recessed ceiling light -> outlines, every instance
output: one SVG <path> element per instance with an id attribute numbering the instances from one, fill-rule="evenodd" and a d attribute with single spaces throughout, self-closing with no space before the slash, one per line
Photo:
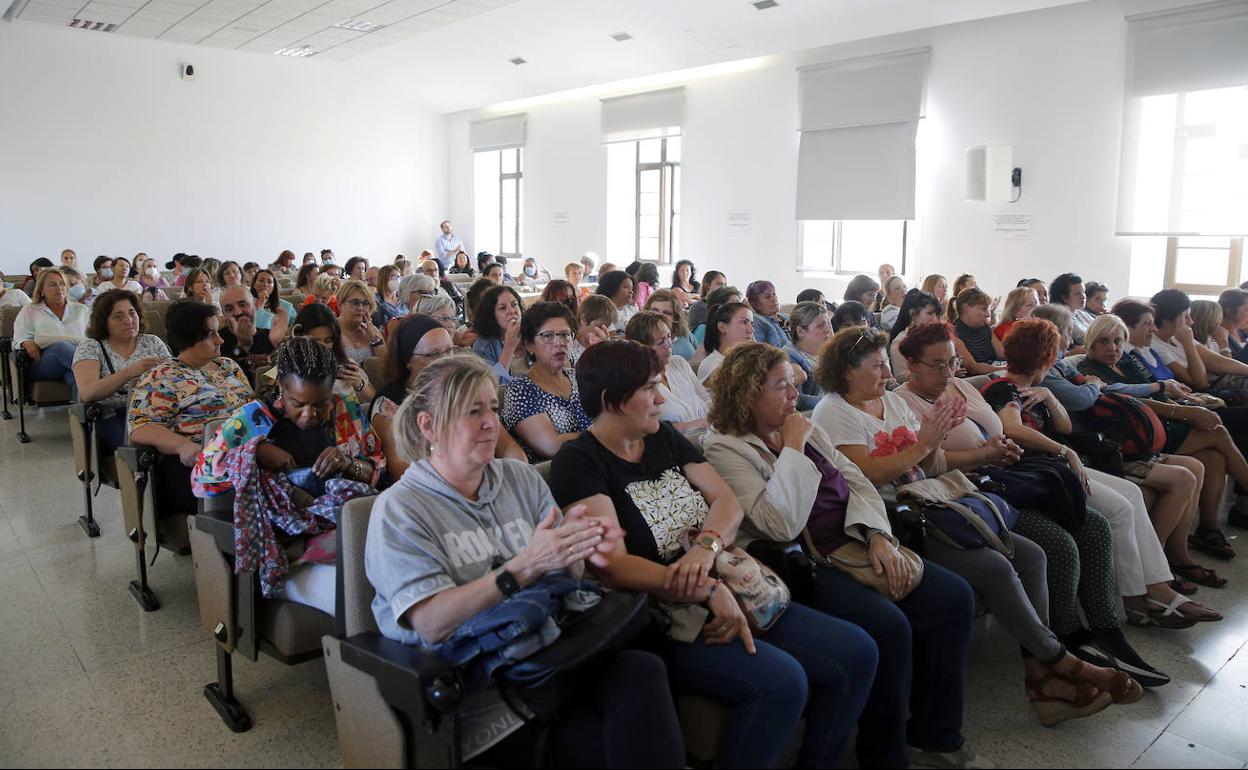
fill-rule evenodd
<path id="1" fill-rule="evenodd" d="M 509 60 L 514 65 L 519 66 L 527 63 L 527 60 L 521 57 L 516 57 Z"/>
<path id="2" fill-rule="evenodd" d="M 618 42 L 624 42 L 633 39 L 633 36 L 627 32 L 618 32 L 610 35 L 611 38 Z"/>
<path id="3" fill-rule="evenodd" d="M 112 23 L 99 22 L 80 19 L 74 19 L 66 26 L 92 31 L 113 32 L 117 25 Z"/>
<path id="4" fill-rule="evenodd" d="M 348 20 L 334 26 L 338 28 L 365 33 L 373 32 L 384 28 L 389 25 L 359 20 Z"/>
<path id="5" fill-rule="evenodd" d="M 777 7 L 779 3 L 775 0 L 757 0 L 751 4 L 759 10 L 764 10 Z"/>
<path id="6" fill-rule="evenodd" d="M 296 48 L 282 48 L 274 52 L 275 55 L 281 55 L 293 57 L 307 57 L 315 55 L 315 51 L 308 45 Z"/>

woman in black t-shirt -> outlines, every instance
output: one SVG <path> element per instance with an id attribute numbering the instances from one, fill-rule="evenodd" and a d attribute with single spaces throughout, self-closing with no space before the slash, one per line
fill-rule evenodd
<path id="1" fill-rule="evenodd" d="M 560 506 L 585 505 L 593 517 L 620 524 L 627 536 L 597 575 L 610 588 L 651 593 L 673 612 L 672 638 L 663 650 L 676 690 L 720 701 L 729 711 L 716 763 L 721 767 L 775 767 L 805 710 L 807 726 L 797 766 L 828 767 L 839 761 L 870 690 L 879 658 L 875 643 L 858 627 L 794 603 L 757 642 L 733 594 L 711 574 L 719 549 L 733 542 L 744 515 L 736 496 L 693 445 L 659 417 L 663 400 L 657 387 L 663 370 L 654 351 L 633 341 L 603 342 L 588 349 L 578 361 L 577 380 L 585 413 L 595 420 L 590 430 L 562 447 L 551 464 L 551 489 Z M 682 555 L 681 536 L 692 529 L 695 545 Z"/>

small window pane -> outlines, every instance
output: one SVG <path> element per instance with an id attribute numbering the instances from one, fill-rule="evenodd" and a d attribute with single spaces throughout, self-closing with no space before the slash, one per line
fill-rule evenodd
<path id="1" fill-rule="evenodd" d="M 639 163 L 657 163 L 661 161 L 662 139 L 647 139 L 639 142 Z"/>
<path id="2" fill-rule="evenodd" d="M 517 151 L 513 149 L 501 151 L 501 173 L 508 174 L 516 173 L 517 169 Z"/>
<path id="3" fill-rule="evenodd" d="M 874 276 L 879 265 L 886 262 L 896 265 L 901 264 L 903 245 L 903 221 L 872 221 L 843 221 L 841 229 L 839 271 L 845 272 L 863 273 Z"/>
<path id="4" fill-rule="evenodd" d="M 659 255 L 659 241 L 657 237 L 653 238 L 646 238 L 642 237 L 639 242 L 639 251 L 638 258 L 641 260 L 654 261 L 658 261 Z"/>
<path id="5" fill-rule="evenodd" d="M 670 206 L 674 215 L 680 212 L 680 184 L 681 180 L 680 167 L 676 166 L 671 169 L 671 173 L 673 182 L 673 187 L 670 202 Z"/>
<path id="6" fill-rule="evenodd" d="M 666 140 L 667 144 L 666 148 L 667 152 L 666 157 L 667 162 L 672 163 L 678 163 L 681 161 L 682 141 L 682 137 L 671 137 Z"/>
<path id="7" fill-rule="evenodd" d="M 640 235 L 643 239 L 650 238 L 658 239 L 659 235 L 660 217 L 657 215 L 646 215 L 639 218 Z"/>
<path id="8" fill-rule="evenodd" d="M 662 172 L 658 169 L 642 171 L 640 175 L 640 191 L 643 195 L 649 193 L 658 193 L 660 188 Z"/>
<path id="9" fill-rule="evenodd" d="M 671 246 L 667 261 L 672 262 L 678 261 L 681 258 L 679 245 L 680 243 L 679 237 L 680 219 L 679 215 L 673 215 L 671 222 L 670 240 Z"/>
<path id="10" fill-rule="evenodd" d="M 1175 278 L 1176 283 L 1183 284 L 1209 285 L 1220 286 L 1226 284 L 1230 257 L 1229 249 L 1223 250 L 1178 248 L 1176 251 Z"/>

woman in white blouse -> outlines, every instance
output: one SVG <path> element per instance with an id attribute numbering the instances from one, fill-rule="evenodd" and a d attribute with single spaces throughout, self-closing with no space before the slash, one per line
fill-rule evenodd
<path id="1" fill-rule="evenodd" d="M 87 306 L 69 302 L 68 285 L 64 275 L 59 269 L 49 268 L 41 271 L 35 286 L 31 304 L 22 308 L 15 321 L 14 339 L 33 362 L 32 377 L 33 381 L 63 381 L 70 385 L 75 401 L 78 395 L 72 369 L 73 358 L 78 342 L 85 337 L 90 312 Z"/>
<path id="2" fill-rule="evenodd" d="M 659 384 L 659 391 L 663 399 L 660 417 L 662 421 L 671 422 L 678 431 L 685 433 L 705 429 L 710 405 L 710 396 L 693 371 L 690 365 L 683 357 L 673 354 L 671 328 L 663 314 L 651 311 L 643 311 L 634 316 L 628 323 L 625 332 L 626 338 L 651 348 L 657 352 L 663 369 Z"/>

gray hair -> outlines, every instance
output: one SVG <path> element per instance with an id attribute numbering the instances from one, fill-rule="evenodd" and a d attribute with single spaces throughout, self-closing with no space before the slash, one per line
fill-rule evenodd
<path id="1" fill-rule="evenodd" d="M 393 429 L 397 453 L 412 465 L 428 456 L 433 444 L 420 429 L 418 419 L 420 413 L 429 413 L 433 419 L 433 435 L 438 441 L 446 437 L 452 424 L 468 413 L 474 406 L 474 395 L 485 383 L 496 388 L 498 383 L 490 367 L 479 357 L 473 354 L 463 353 L 445 357 L 430 364 L 419 374 L 408 395 L 394 416 Z"/>
<path id="2" fill-rule="evenodd" d="M 410 308 L 410 312 L 414 314 L 418 313 L 432 316 L 436 313 L 443 310 L 449 311 L 453 316 L 457 310 L 454 301 L 447 295 L 440 293 L 433 296 L 422 296 L 415 305 Z"/>
<path id="3" fill-rule="evenodd" d="M 422 273 L 417 273 L 403 277 L 399 285 L 398 296 L 399 301 L 407 302 L 413 293 L 422 293 L 437 290 L 439 286 L 437 279 Z"/>
<path id="4" fill-rule="evenodd" d="M 1049 303 L 1037 307 L 1032 313 L 1033 318 L 1049 321 L 1057 328 L 1059 332 L 1067 338 L 1072 338 L 1074 329 L 1073 316 L 1068 307 L 1059 304 Z"/>
<path id="5" fill-rule="evenodd" d="M 1129 338 L 1129 331 L 1123 320 L 1114 314 L 1108 313 L 1098 316 L 1085 333 L 1084 345 L 1090 350 L 1094 344 L 1104 338 L 1108 337 L 1115 331 L 1120 331 L 1125 341 Z"/>

